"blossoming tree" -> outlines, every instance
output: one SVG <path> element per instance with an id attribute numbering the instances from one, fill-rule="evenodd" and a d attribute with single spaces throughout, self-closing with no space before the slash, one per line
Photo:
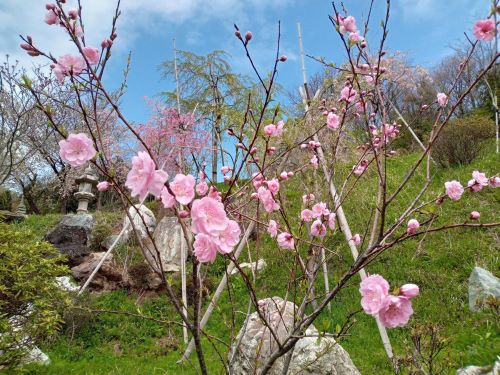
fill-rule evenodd
<path id="1" fill-rule="evenodd" d="M 176 214 L 187 244 L 193 284 L 193 307 L 183 306 L 162 269 L 161 262 L 151 265 L 163 281 L 169 303 L 173 305 L 192 336 L 201 373 L 208 373 L 202 336 L 212 341 L 203 328 L 200 292 L 203 282 L 202 271 L 219 257 L 227 259 L 227 267 L 235 268 L 243 279 L 249 302 L 249 312 L 255 309 L 277 345 L 258 367 L 260 374 L 268 373 L 278 358 L 289 354 L 306 330 L 359 272 L 385 252 L 403 242 L 433 232 L 468 227 L 480 229 L 498 226 L 500 222 L 478 223 L 479 213 L 473 212 L 461 222 L 433 226 L 435 213 L 417 217 L 417 213 L 424 207 L 437 207 L 447 200 L 456 201 L 500 186 L 500 177 L 492 175 L 495 171 L 473 171 L 471 180 L 466 183 L 454 180 L 446 183 L 440 195 L 430 196 L 428 190 L 430 179 L 430 154 L 434 143 L 466 96 L 496 62 L 498 55 L 494 56 L 471 84 L 457 93 L 455 84 L 445 93 L 440 92 L 425 109 L 435 114 L 435 124 L 424 149 L 404 177 L 394 185 L 389 183 L 390 170 L 386 160 L 397 156 L 391 147 L 399 132 L 400 125 L 389 116 L 382 84 L 388 67 L 384 52 L 389 20 L 389 1 L 382 25 L 382 38 L 378 41 L 369 41 L 368 26 L 372 21 L 369 16 L 361 29 L 354 17 L 339 10 L 334 1 L 331 22 L 344 47 L 346 57 L 345 80 L 340 88 L 327 98 L 316 100 L 307 95 L 307 125 L 302 133 L 284 145 L 282 140 L 287 131 L 287 123 L 278 108 L 274 108 L 272 119 L 268 116 L 275 94 L 277 71 L 288 58 L 280 53 L 280 30 L 278 26 L 276 54 L 272 59 L 270 72 L 265 75 L 255 67 L 252 57 L 252 32 L 242 33 L 236 26 L 235 35 L 240 42 L 264 94 L 262 103 L 254 108 L 249 97 L 241 122 L 227 131 L 237 147 L 230 153 L 230 162 L 222 167 L 225 185 L 222 189 L 207 182 L 205 171 L 193 155 L 199 173 L 163 169 L 168 143 L 154 142 L 156 127 L 150 124 L 138 129 L 131 125 L 102 81 L 117 33 L 118 7 L 110 31 L 98 49 L 86 42 L 81 8 L 70 10 L 64 0 L 46 4 L 45 22 L 53 27 L 60 26 L 68 35 L 79 53 L 55 58 L 49 52 L 40 50 L 32 37 L 23 38 L 22 48 L 31 56 L 48 59 L 57 82 L 71 81 L 77 97 L 103 98 L 120 123 L 138 143 L 138 152 L 132 159 L 125 186 L 118 184 L 102 146 L 105 142 L 98 120 L 94 126 L 85 105 L 79 107 L 86 127 L 84 133 L 68 134 L 63 125 L 55 121 L 52 110 L 39 105 L 49 124 L 61 135 L 60 154 L 65 163 L 78 168 L 90 161 L 105 178 L 99 185 L 100 190 L 113 189 L 119 194 L 126 214 L 135 201 L 152 196 Z M 266 228 L 267 235 L 275 240 L 273 249 L 290 277 L 282 287 L 283 295 L 298 306 L 293 326 L 282 339 L 264 313 L 255 277 L 249 277 L 239 265 L 238 255 L 247 242 L 252 228 L 257 224 Z M 330 245 L 329 238 L 341 236 L 337 227 L 338 218 L 341 225 L 349 214 L 341 211 L 342 203 L 357 189 L 370 182 L 376 185 L 376 199 L 367 210 L 369 218 L 365 228 L 355 228 L 356 232 L 345 240 L 360 253 L 335 280 L 334 285 L 323 293 L 315 293 L 320 284 L 319 271 L 323 263 L 333 263 L 337 252 Z M 390 293 L 389 282 L 381 275 L 370 275 L 360 284 L 361 306 L 365 312 L 378 318 L 384 327 L 393 328 L 405 325 L 413 315 L 412 300 L 419 296 L 419 287 L 409 282 Z M 354 121 L 363 125 L 356 163 L 347 174 L 337 173 L 338 156 L 336 150 L 340 136 L 349 132 Z M 328 199 L 321 191 L 306 191 L 301 202 L 292 202 L 301 207 L 299 218 L 285 195 L 286 188 L 309 173 L 338 187 Z M 491 39 L 496 32 L 496 26 L 490 18 L 476 22 L 468 54 L 457 75 L 458 80 L 477 44 Z M 427 172 L 418 194 L 410 199 L 403 210 L 395 212 L 394 202 L 423 167 Z M 291 170 L 286 160 L 293 152 L 303 164 Z M 26 78 L 24 85 L 39 99 L 39 94 Z M 149 232 L 157 256 L 144 259 L 160 259 L 157 245 Z M 258 255 L 263 242 L 256 241 L 253 251 Z M 450 102 L 450 92 L 454 92 L 458 99 Z M 180 116 L 168 109 L 166 116 Z M 234 337 L 230 345 L 240 345 Z M 332 147 L 324 148 L 323 142 L 328 142 Z M 143 252 L 152 251 L 141 244 Z"/>

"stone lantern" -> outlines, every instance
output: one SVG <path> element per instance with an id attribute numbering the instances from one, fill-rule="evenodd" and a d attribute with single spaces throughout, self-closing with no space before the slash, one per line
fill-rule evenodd
<path id="1" fill-rule="evenodd" d="M 79 187 L 78 191 L 74 195 L 78 202 L 77 214 L 88 214 L 88 204 L 96 197 L 92 192 L 93 187 L 96 186 L 98 179 L 93 170 L 89 164 L 81 176 L 80 176 L 75 180 Z"/>

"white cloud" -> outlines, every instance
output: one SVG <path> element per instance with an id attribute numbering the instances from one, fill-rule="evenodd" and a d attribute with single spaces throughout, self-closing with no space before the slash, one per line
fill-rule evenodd
<path id="1" fill-rule="evenodd" d="M 115 50 L 120 51 L 131 49 L 137 40 L 151 34 L 162 32 L 188 22 L 194 26 L 191 34 L 190 43 L 194 42 L 193 37 L 200 34 L 200 26 L 213 19 L 245 20 L 249 10 L 261 12 L 274 8 L 279 8 L 288 5 L 294 0 L 251 0 L 247 1 L 231 0 L 150 0 L 143 1 L 130 0 L 121 0 L 121 15 L 119 21 L 119 37 L 116 42 Z M 0 0 L 0 54 L 8 54 L 24 63 L 32 61 L 19 47 L 20 41 L 18 35 L 32 35 L 36 43 L 42 50 L 52 52 L 56 57 L 63 53 L 67 53 L 69 48 L 68 37 L 59 27 L 46 25 L 43 21 L 45 11 L 44 2 L 37 0 Z M 116 0 L 82 0 L 86 37 L 89 44 L 99 45 L 101 40 L 109 34 L 111 27 L 111 21 L 116 4 Z M 66 6 L 69 9 L 76 4 L 76 0 L 69 0 Z M 230 21 L 225 23 L 231 25 Z"/>

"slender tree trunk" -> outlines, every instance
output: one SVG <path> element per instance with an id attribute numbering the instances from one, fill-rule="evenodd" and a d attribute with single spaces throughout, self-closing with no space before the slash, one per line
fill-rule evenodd
<path id="1" fill-rule="evenodd" d="M 28 206 L 28 211 L 29 213 L 40 214 L 41 212 L 39 208 L 36 203 L 36 201 L 33 196 L 30 188 L 24 188 L 23 186 L 23 195 L 25 199 Z"/>

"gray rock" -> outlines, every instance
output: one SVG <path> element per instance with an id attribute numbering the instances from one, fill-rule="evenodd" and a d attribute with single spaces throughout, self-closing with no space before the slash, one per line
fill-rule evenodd
<path id="1" fill-rule="evenodd" d="M 60 289 L 70 292 L 76 292 L 81 288 L 73 282 L 70 277 L 66 276 L 61 276 L 63 277 L 56 277 L 55 282 Z"/>
<path id="2" fill-rule="evenodd" d="M 145 206 L 136 205 L 129 208 L 128 212 L 137 231 L 141 238 L 148 238 L 148 231 L 152 234 L 156 225 L 156 220 L 154 215 L 152 211 Z M 134 231 L 128 216 L 125 216 L 123 224 L 124 226 L 129 224 L 128 228 L 125 232 L 123 236 L 125 243 L 129 238 L 134 235 Z"/>
<path id="3" fill-rule="evenodd" d="M 123 279 L 124 277 L 124 270 L 113 261 L 113 254 L 109 254 L 90 284 L 93 289 L 102 290 L 114 290 L 122 287 L 124 283 Z M 80 281 L 85 282 L 93 271 L 104 255 L 106 253 L 91 253 L 77 266 L 70 269 L 75 279 Z"/>
<path id="4" fill-rule="evenodd" d="M 487 270 L 476 266 L 471 273 L 469 279 L 469 287 L 468 291 L 469 295 L 469 306 L 471 310 L 476 312 L 483 309 L 482 305 L 488 298 L 492 297 L 500 299 L 500 280 Z"/>
<path id="5" fill-rule="evenodd" d="M 500 359 L 498 359 L 493 365 L 481 367 L 477 366 L 469 366 L 457 370 L 456 375 L 500 375 Z"/>
<path id="6" fill-rule="evenodd" d="M 256 271 L 260 271 L 266 267 L 267 265 L 266 261 L 263 259 L 259 259 L 255 262 L 249 263 L 246 262 L 239 264 L 239 267 L 243 269 L 246 268 L 253 269 Z M 231 275 L 233 275 L 239 273 L 239 269 L 235 268 L 231 271 Z"/>
<path id="7" fill-rule="evenodd" d="M 64 216 L 55 229 L 46 236 L 46 240 L 57 248 L 63 255 L 67 256 L 70 267 L 80 264 L 85 256 L 91 252 L 90 247 L 92 239 L 92 230 L 95 222 L 93 216 L 89 214 L 80 214 L 78 215 L 70 214 Z"/>
<path id="8" fill-rule="evenodd" d="M 306 330 L 305 337 L 299 340 L 294 349 L 290 363 L 288 374 L 347 375 L 356 375 L 360 374 L 347 353 L 333 338 L 323 338 L 318 340 L 318 333 L 313 325 Z M 253 312 L 246 320 L 246 330 L 244 323 L 229 354 L 232 359 L 231 370 L 233 375 L 242 375 L 259 373 L 272 352 L 278 347 L 277 343 L 266 326 L 262 322 L 257 312 Z M 286 302 L 278 296 L 259 301 L 261 311 L 270 325 L 276 333 L 278 340 L 282 341 L 293 327 L 297 306 L 291 302 Z M 275 362 L 270 372 L 273 375 L 282 375 L 285 359 L 284 355 Z"/>
<path id="9" fill-rule="evenodd" d="M 105 249 L 108 250 L 112 245 L 118 237 L 118 235 L 111 235 L 107 237 L 101 242 L 101 246 Z M 122 244 L 125 243 L 124 237 L 122 236 L 118 241 L 117 245 L 118 244 Z"/>
<path id="10" fill-rule="evenodd" d="M 159 252 L 163 270 L 165 272 L 176 272 L 180 271 L 181 259 L 181 227 L 176 217 L 164 217 L 158 224 L 154 231 L 153 236 L 154 241 Z M 146 257 L 149 263 L 155 265 L 154 269 L 158 270 L 158 258 L 156 250 L 151 241 L 147 239 L 144 243 L 146 251 Z"/>
<path id="11" fill-rule="evenodd" d="M 46 354 L 42 351 L 36 346 L 33 346 L 29 351 L 23 359 L 21 364 L 23 365 L 32 364 L 44 365 L 48 365 L 51 363 L 50 359 L 47 354 Z"/>

